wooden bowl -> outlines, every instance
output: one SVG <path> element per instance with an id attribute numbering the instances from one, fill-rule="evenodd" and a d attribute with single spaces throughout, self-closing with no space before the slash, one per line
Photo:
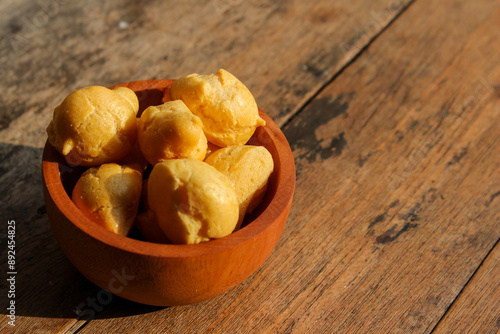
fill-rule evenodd
<path id="1" fill-rule="evenodd" d="M 217 296 L 243 281 L 263 263 L 275 247 L 283 230 L 290 208 L 295 186 L 295 170 L 294 161 L 288 142 L 278 126 L 264 113 L 259 110 L 267 126 L 258 128 L 249 143 L 264 146 L 270 151 L 274 159 L 275 169 L 270 178 L 266 196 L 262 204 L 246 220 L 246 226 L 226 237 L 195 245 L 175 245 L 157 244 L 118 235 L 104 229 L 82 214 L 70 199 L 71 190 L 85 168 L 68 166 L 64 159 L 49 143 L 45 145 L 42 164 L 44 196 L 51 227 L 56 239 L 66 256 L 81 273 L 96 285 L 123 298 L 145 304 L 160 306 L 169 306 L 195 303 Z M 173 80 L 148 80 L 120 84 L 135 90 L 140 102 L 140 112 L 150 105 L 157 105 L 169 99 L 169 89 Z"/>

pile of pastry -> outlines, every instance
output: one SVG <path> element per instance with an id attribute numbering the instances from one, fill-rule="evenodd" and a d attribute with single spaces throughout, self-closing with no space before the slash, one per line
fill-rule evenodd
<path id="1" fill-rule="evenodd" d="M 160 105 L 148 106 L 138 118 L 139 102 L 135 92 L 125 87 L 110 89 L 99 86 L 84 87 L 69 94 L 55 110 L 47 130 L 49 143 L 64 156 L 68 164 L 89 167 L 78 180 L 72 192 L 72 202 L 92 221 L 113 232 L 126 236 L 135 225 L 147 241 L 160 243 L 193 244 L 227 236 L 240 227 L 246 213 L 252 212 L 262 201 L 274 166 L 272 156 L 265 147 L 246 145 L 258 127 L 266 124 L 260 116 L 255 99 L 246 86 L 230 73 L 222 69 L 211 75 L 190 74 L 173 82 L 170 91 L 170 100 Z"/>

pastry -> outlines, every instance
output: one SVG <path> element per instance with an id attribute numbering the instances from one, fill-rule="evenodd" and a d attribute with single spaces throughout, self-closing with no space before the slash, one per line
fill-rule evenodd
<path id="1" fill-rule="evenodd" d="M 141 194 L 142 178 L 142 174 L 139 166 L 121 166 L 114 163 L 111 163 L 91 168 L 84 172 L 77 182 L 72 193 L 72 199 L 76 206 L 89 218 L 109 231 L 125 236 L 130 232 L 137 214 Z"/>
<path id="2" fill-rule="evenodd" d="M 182 100 L 193 113 L 201 118 L 207 139 L 215 145 L 222 147 L 245 144 L 253 134 L 257 127 L 265 125 L 265 121 L 259 116 L 258 108 L 253 96 L 246 86 L 230 73 L 221 69 L 215 74 L 207 75 L 191 74 L 177 80 L 171 85 L 170 94 L 173 100 Z"/>
<path id="3" fill-rule="evenodd" d="M 156 217 L 153 211 L 147 210 L 137 215 L 135 221 L 135 225 L 146 241 L 154 243 L 171 244 L 171 243 L 160 228 Z"/>
<path id="4" fill-rule="evenodd" d="M 146 241 L 157 243 L 169 244 L 171 243 L 160 228 L 156 217 L 154 213 L 150 208 L 148 202 L 148 179 L 143 180 L 141 194 L 140 206 L 139 211 L 140 211 L 135 220 L 135 225 Z"/>
<path id="5" fill-rule="evenodd" d="M 138 128 L 138 137 L 141 150 L 145 158 L 153 165 L 159 162 L 169 159 L 191 158 L 201 160 L 205 158 L 207 147 L 207 140 L 203 131 L 203 125 L 199 117 L 195 116 L 185 105 L 181 100 L 167 102 L 158 106 L 150 106 L 143 112 L 140 118 Z"/>
<path id="6" fill-rule="evenodd" d="M 65 98 L 60 105 L 56 107 L 53 113 L 53 118 L 47 128 L 48 140 L 66 159 L 71 165 L 96 166 L 105 163 L 118 161 L 126 156 L 136 141 L 137 128 L 136 117 L 139 106 L 137 97 L 133 91 L 124 87 L 117 88 L 113 90 L 99 86 L 91 86 L 74 91 Z"/>
<path id="7" fill-rule="evenodd" d="M 210 142 L 208 142 L 206 155 L 205 158 L 205 159 L 211 154 L 216 151 L 220 149 L 221 147 L 215 145 Z"/>
<path id="8" fill-rule="evenodd" d="M 239 220 L 236 229 L 240 227 L 246 213 L 252 212 L 261 202 L 265 194 L 269 177 L 273 171 L 274 167 L 273 157 L 265 147 L 261 146 L 240 145 L 222 148 L 212 153 L 204 162 L 214 167 L 223 174 L 228 177 L 235 190 L 239 205 Z"/>
<path id="9" fill-rule="evenodd" d="M 193 159 L 174 159 L 161 162 L 155 165 L 148 180 L 148 203 L 157 218 L 159 226 L 169 240 L 176 244 L 194 244 L 226 236 L 232 233 L 238 221 L 239 211 L 235 192 L 229 180 L 213 167 L 201 161 Z"/>

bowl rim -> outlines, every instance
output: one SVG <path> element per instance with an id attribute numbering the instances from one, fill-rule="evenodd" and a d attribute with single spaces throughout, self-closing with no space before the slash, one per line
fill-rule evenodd
<path id="1" fill-rule="evenodd" d="M 103 228 L 81 213 L 68 195 L 61 181 L 59 166 L 57 159 L 58 153 L 47 140 L 43 151 L 42 164 L 42 177 L 49 195 L 58 209 L 72 224 L 82 232 L 104 244 L 120 250 L 152 257 L 171 258 L 181 258 L 192 257 L 225 251 L 247 242 L 263 232 L 274 224 L 291 203 L 295 187 L 295 166 L 293 156 L 288 141 L 277 124 L 259 108 L 259 114 L 266 121 L 266 125 L 262 127 L 260 131 L 265 131 L 268 135 L 278 154 L 273 158 L 278 161 L 280 167 L 277 173 L 276 192 L 269 204 L 251 223 L 225 237 L 193 245 L 163 244 L 148 242 L 116 234 Z M 164 90 L 168 88 L 174 80 L 170 79 L 155 79 L 151 80 L 134 81 L 113 86 L 112 88 L 120 86 L 129 87 L 137 93 L 133 88 L 140 87 L 144 89 L 157 89 Z"/>

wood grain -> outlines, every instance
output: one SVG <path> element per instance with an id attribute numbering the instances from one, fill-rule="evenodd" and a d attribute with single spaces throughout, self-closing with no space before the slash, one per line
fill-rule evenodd
<path id="1" fill-rule="evenodd" d="M 434 333 L 455 333 L 459 332 L 470 333 L 498 333 L 500 326 L 500 306 L 498 302 L 500 299 L 500 248 L 498 242 L 492 251 L 481 265 L 478 270 L 436 328 Z"/>
<path id="2" fill-rule="evenodd" d="M 257 89 L 257 100 L 276 113 L 293 148 L 298 171 L 297 187 L 291 214 L 277 248 L 264 265 L 247 280 L 221 296 L 196 305 L 166 308 L 156 308 L 131 303 L 115 297 L 86 325 L 76 321 L 70 309 L 99 295 L 99 290 L 77 275 L 50 238 L 45 215 L 32 221 L 41 191 L 36 190 L 37 169 L 12 170 L 8 179 L 31 174 L 14 193 L 16 214 L 23 212 L 24 232 L 19 235 L 24 250 L 23 268 L 31 267 L 18 304 L 28 305 L 19 318 L 19 330 L 60 331 L 81 329 L 80 333 L 107 332 L 166 332 L 176 333 L 235 332 L 242 333 L 265 332 L 291 333 L 328 332 L 408 332 L 427 333 L 434 330 L 500 329 L 491 317 L 498 309 L 498 294 L 486 293 L 497 287 L 492 281 L 497 275 L 500 205 L 500 131 L 498 124 L 500 102 L 492 87 L 500 79 L 499 40 L 500 5 L 492 1 L 417 0 L 356 59 L 297 115 L 286 122 L 292 113 L 279 108 L 282 104 L 295 110 L 330 79 L 306 79 L 313 73 L 299 71 L 309 58 L 337 69 L 340 63 L 329 51 L 357 43 L 374 24 L 370 10 L 357 1 L 341 3 L 342 17 L 360 17 L 341 26 L 332 19 L 311 35 L 294 19 L 302 17 L 302 11 L 274 11 L 253 1 L 224 9 L 222 23 L 200 16 L 204 30 L 222 32 L 205 45 L 206 57 L 194 55 L 190 41 L 201 41 L 191 23 L 198 15 L 175 9 L 189 17 L 181 27 L 169 31 L 175 48 L 167 48 L 168 38 L 153 29 L 158 45 L 172 51 L 163 63 L 159 52 L 140 52 L 156 40 L 141 41 L 128 30 L 121 32 L 115 27 L 124 13 L 135 8 L 129 2 L 108 25 L 115 33 L 84 57 L 75 45 L 82 39 L 65 33 L 75 30 L 60 17 L 57 27 L 67 27 L 52 35 L 61 34 L 67 56 L 57 64 L 66 64 L 68 87 L 76 87 L 97 77 L 117 83 L 124 74 L 129 80 L 148 64 L 159 64 L 161 73 L 175 74 L 174 69 L 211 68 L 227 62 L 250 88 L 259 87 L 258 78 L 269 76 L 264 86 L 278 85 L 272 98 Z M 62 79 L 18 107 L 13 100 L 20 78 L 8 91 L 8 110 L 24 108 L 2 133 L 11 143 L 42 142 L 41 125 L 48 116 L 35 101 L 56 101 L 66 93 Z M 83 28 L 80 38 L 91 38 L 93 32 L 104 31 L 103 15 L 110 8 L 90 2 L 83 13 L 91 13 L 97 23 Z M 256 23 L 255 35 L 229 27 L 229 22 Z M 451 323 L 458 316 L 484 310 L 474 323 Z M 278 69 L 261 72 L 249 64 L 266 63 L 275 56 Z M 31 149 L 9 145 L 5 151 L 18 158 Z M 23 53 L 14 69 L 30 63 L 31 58 Z M 370 2 L 376 11 L 391 5 L 383 2 Z M 28 50 L 41 54 L 42 40 Z M 231 58 L 253 48 L 259 49 L 242 58 Z M 90 71 L 84 73 L 69 64 L 82 64 Z M 117 45 L 118 55 L 110 55 L 108 45 Z M 35 61 L 34 68 L 42 68 L 51 61 Z M 305 80 L 305 95 L 299 94 L 300 80 Z M 223 47 L 235 50 L 225 59 Z M 22 129 L 30 139 L 21 139 L 17 132 Z M 230 48 L 223 32 L 235 41 Z M 135 48 L 128 47 L 124 40 L 135 41 Z M 82 5 L 69 4 L 68 13 Z M 329 12 L 318 6 L 318 16 Z M 147 31 L 138 24 L 133 32 Z M 169 67 L 173 58 L 180 67 Z M 18 166 L 11 157 L 9 166 Z M 41 155 L 35 148 L 32 156 Z M 124 59 L 132 54 L 134 61 Z"/>

